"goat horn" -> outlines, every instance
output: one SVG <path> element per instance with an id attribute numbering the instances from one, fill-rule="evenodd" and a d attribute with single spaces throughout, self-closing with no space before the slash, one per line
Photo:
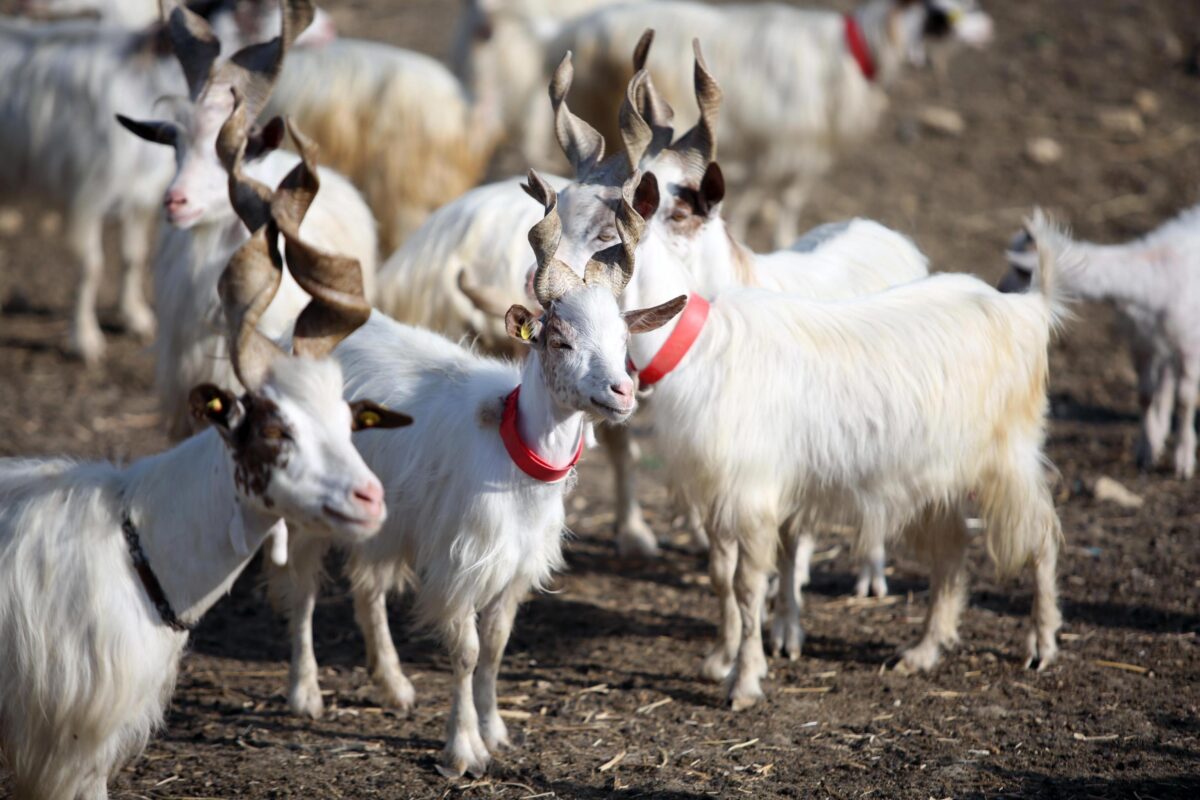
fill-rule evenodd
<path id="1" fill-rule="evenodd" d="M 212 73 L 212 67 L 220 52 L 220 43 L 206 19 L 191 10 L 184 3 L 175 3 L 166 19 L 166 31 L 173 50 L 183 70 L 188 87 L 190 99 L 195 101 L 207 84 Z"/>
<path id="2" fill-rule="evenodd" d="M 632 278 L 635 264 L 635 251 L 645 227 L 645 222 L 632 205 L 632 197 L 640 176 L 636 170 L 622 186 L 621 196 L 616 215 L 616 227 L 620 239 L 619 243 L 595 254 L 585 265 L 584 282 L 590 286 L 604 286 L 610 289 L 615 296 L 620 296 Z"/>
<path id="3" fill-rule="evenodd" d="M 293 353 L 317 359 L 326 356 L 344 339 L 367 321 L 372 310 L 365 296 L 361 265 L 357 259 L 325 252 L 303 241 L 299 228 L 319 189 L 315 158 L 316 146 L 287 120 L 287 127 L 302 160 L 282 181 L 271 204 L 271 213 L 284 239 L 287 267 L 297 282 L 312 298 L 296 320 L 293 336 Z"/>
<path id="4" fill-rule="evenodd" d="M 583 283 L 580 277 L 555 255 L 562 236 L 561 222 L 557 209 L 557 193 L 533 170 L 529 170 L 527 192 L 544 204 L 545 216 L 529 230 L 528 238 L 537 260 L 537 267 L 534 278 L 534 291 L 536 299 L 543 308 L 549 308 L 550 303 Z"/>
<path id="5" fill-rule="evenodd" d="M 247 127 L 248 123 L 244 99 L 236 87 L 232 91 L 234 98 L 234 108 L 229 117 L 222 126 L 217 138 L 216 149 L 218 157 L 228 174 L 228 187 L 231 204 L 239 217 L 252 233 L 268 223 L 273 193 L 268 186 L 246 175 L 243 170 L 243 161 L 247 144 Z"/>
<path id="6" fill-rule="evenodd" d="M 220 278 L 218 290 L 229 332 L 230 353 L 235 373 L 244 386 L 251 391 L 261 388 L 271 364 L 282 352 L 273 342 L 256 329 L 258 320 L 274 298 L 282 279 L 282 262 L 273 241 L 276 235 L 273 225 L 262 225 L 234 254 Z"/>
<path id="7" fill-rule="evenodd" d="M 577 178 L 582 179 L 596 168 L 603 159 L 605 148 L 604 138 L 596 129 L 572 113 L 566 103 L 566 97 L 573 81 L 572 53 L 568 51 L 555 71 L 549 87 L 549 93 L 555 117 L 555 133 L 560 146 L 571 163 Z"/>
<path id="8" fill-rule="evenodd" d="M 255 119 L 267 102 L 282 67 L 286 53 L 296 39 L 312 22 L 315 12 L 312 0 L 280 0 L 282 21 L 280 35 L 267 42 L 246 46 L 232 55 L 214 74 L 214 81 L 227 82 L 239 90 L 247 102 L 247 118 Z"/>
<path id="9" fill-rule="evenodd" d="M 636 107 L 653 132 L 653 139 L 649 149 L 652 158 L 669 145 L 674 136 L 673 125 L 674 111 L 668 102 L 657 90 L 652 80 L 648 75 L 643 89 L 639 90 Z M 655 30 L 649 27 L 639 40 L 635 48 L 633 59 L 633 69 L 635 74 L 646 69 L 649 52 L 655 36 Z"/>
<path id="10" fill-rule="evenodd" d="M 628 83 L 626 95 L 619 112 L 619 125 L 628 163 L 629 173 L 636 173 L 651 146 L 654 136 L 652 128 L 640 112 L 637 103 L 638 96 L 643 90 L 648 74 L 645 70 L 639 70 Z"/>
<path id="11" fill-rule="evenodd" d="M 693 45 L 695 58 L 694 71 L 694 83 L 695 93 L 700 112 L 700 120 L 671 147 L 686 157 L 697 172 L 702 174 L 708 164 L 716 159 L 717 149 L 717 141 L 716 134 L 719 111 L 722 100 L 722 92 L 717 82 L 708 69 L 703 57 L 699 40 L 694 38 Z"/>

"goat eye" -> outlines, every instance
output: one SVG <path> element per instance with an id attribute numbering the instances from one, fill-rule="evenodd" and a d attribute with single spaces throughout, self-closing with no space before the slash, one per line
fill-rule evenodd
<path id="1" fill-rule="evenodd" d="M 597 240 L 602 243 L 610 243 L 614 241 L 618 238 L 615 230 L 610 229 L 606 229 L 598 233 Z"/>
<path id="2" fill-rule="evenodd" d="M 560 339 L 551 340 L 550 344 L 554 349 L 565 350 L 571 350 L 573 349 L 571 345 L 565 341 Z"/>
<path id="3" fill-rule="evenodd" d="M 677 209 L 671 213 L 670 220 L 674 222 L 681 222 L 688 218 L 688 214 L 685 210 Z"/>
<path id="4" fill-rule="evenodd" d="M 284 440 L 288 440 L 292 437 L 282 427 L 274 425 L 270 425 L 263 428 L 260 434 L 263 439 L 274 441 Z"/>

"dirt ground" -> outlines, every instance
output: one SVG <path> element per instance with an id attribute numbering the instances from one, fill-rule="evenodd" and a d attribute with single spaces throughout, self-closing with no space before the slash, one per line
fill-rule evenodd
<path id="1" fill-rule="evenodd" d="M 611 543 L 611 490 L 603 458 L 590 454 L 571 504 L 568 567 L 551 594 L 534 598 L 520 612 L 502 673 L 502 701 L 517 746 L 497 759 L 485 779 L 447 782 L 433 770 L 448 707 L 448 663 L 437 643 L 409 630 L 404 601 L 392 604 L 392 630 L 419 695 L 416 710 L 402 715 L 379 707 L 365 686 L 364 649 L 342 581 L 334 580 L 318 606 L 315 635 L 328 714 L 315 723 L 287 714 L 285 624 L 266 607 L 254 566 L 204 621 L 185 660 L 165 728 L 111 786 L 114 798 L 305 798 L 898 797 L 1197 798 L 1200 783 L 1200 482 L 1178 483 L 1165 471 L 1140 475 L 1131 461 L 1138 409 L 1127 351 L 1109 309 L 1083 305 L 1054 346 L 1049 454 L 1062 474 L 1058 497 L 1067 543 L 1061 562 L 1062 660 L 1044 673 L 1026 672 L 1021 663 L 1030 595 L 1027 582 L 996 582 L 980 546 L 972 551 L 973 585 L 959 648 L 930 676 L 902 677 L 887 669 L 897 648 L 916 639 L 927 600 L 925 574 L 902 556 L 894 560 L 891 598 L 865 602 L 849 600 L 853 569 L 844 541 L 823 540 L 805 614 L 809 638 L 799 662 L 772 661 L 767 702 L 736 716 L 722 707 L 720 689 L 695 677 L 717 619 L 702 556 L 689 553 L 667 510 L 661 465 L 647 452 L 643 490 L 651 524 L 669 546 L 661 560 L 636 565 L 618 560 Z M 870 215 L 911 234 L 939 268 L 999 277 L 1004 244 L 1035 201 L 1059 211 L 1083 237 L 1114 242 L 1144 232 L 1195 200 L 1200 167 L 1200 81 L 1181 67 L 1200 33 L 1200 8 L 1194 0 L 991 1 L 998 37 L 989 52 L 960 54 L 945 71 L 910 74 L 894 89 L 892 110 L 871 146 L 843 160 L 806 213 L 809 224 L 852 215 Z M 106 368 L 89 373 L 62 357 L 74 276 L 52 220 L 26 207 L 0 221 L 0 455 L 59 453 L 128 460 L 166 447 L 151 393 L 152 358 L 142 345 L 112 332 Z M 441 1 L 340 0 L 328 3 L 343 31 L 443 54 L 457 4 Z M 1115 478 L 1146 500 L 1133 511 L 1093 498 L 1089 488 L 1100 475 Z M 938 135 L 916 119 L 926 104 L 956 110 L 967 124 L 962 136 Z M 1123 135 L 1100 124 L 1101 112 L 1132 107 L 1140 101 L 1145 131 Z M 1061 162 L 1041 167 L 1025 156 L 1026 141 L 1048 135 L 1064 148 Z M 114 277 L 104 299 L 115 303 Z"/>

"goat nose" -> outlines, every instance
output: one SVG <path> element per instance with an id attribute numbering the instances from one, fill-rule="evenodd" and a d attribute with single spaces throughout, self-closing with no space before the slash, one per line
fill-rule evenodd
<path id="1" fill-rule="evenodd" d="M 360 485 L 353 490 L 353 496 L 356 502 L 368 512 L 372 518 L 380 516 L 383 509 L 383 490 L 381 485 L 377 480 Z"/>
<path id="2" fill-rule="evenodd" d="M 168 210 L 181 208 L 187 205 L 188 201 L 185 193 L 179 190 L 171 190 L 164 196 L 164 205 Z"/>
<path id="3" fill-rule="evenodd" d="M 616 395 L 623 398 L 628 399 L 633 396 L 634 386 L 632 380 L 627 380 L 617 383 L 610 384 L 610 390 Z"/>

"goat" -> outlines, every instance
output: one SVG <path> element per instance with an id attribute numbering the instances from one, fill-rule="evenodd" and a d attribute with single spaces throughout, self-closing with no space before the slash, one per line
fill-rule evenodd
<path id="1" fill-rule="evenodd" d="M 286 524 L 305 525 L 306 535 L 355 542 L 374 534 L 386 518 L 382 487 L 351 443 L 351 429 L 398 427 L 412 420 L 369 402 L 345 403 L 340 366 L 326 354 L 370 314 L 356 263 L 330 256 L 297 239 L 296 222 L 318 186 L 307 162 L 290 174 L 275 194 L 258 198 L 260 228 L 232 257 L 220 283 L 234 367 L 246 392 L 241 396 L 208 383 L 190 393 L 191 411 L 212 428 L 167 451 L 124 467 L 59 459 L 0 459 L 0 754 L 15 776 L 15 798 L 106 798 L 108 779 L 142 748 L 163 717 L 190 629 L 229 588 L 267 536 L 286 537 Z M 275 231 L 282 232 L 291 255 L 288 266 L 314 298 L 295 323 L 292 357 L 283 353 L 255 327 L 259 316 L 282 281 Z"/>
<path id="2" fill-rule="evenodd" d="M 324 47 L 300 49 L 291 56 L 265 112 L 267 116 L 286 115 L 296 120 L 320 144 L 325 161 L 348 176 L 362 190 L 380 225 L 380 242 L 384 253 L 392 253 L 436 209 L 476 185 L 483 176 L 498 136 L 498 121 L 489 105 L 474 100 L 454 75 L 437 61 L 418 53 L 375 42 L 340 39 Z"/>
<path id="3" fill-rule="evenodd" d="M 210 43 L 216 38 L 207 22 L 183 6 L 175 6 L 169 20 L 176 55 L 188 79 L 190 102 L 185 122 L 137 122 L 121 116 L 120 122 L 137 136 L 175 148 L 177 169 L 163 199 L 170 228 L 164 232 L 155 256 L 155 293 L 162 326 L 155 344 L 157 394 L 172 437 L 188 436 L 192 425 L 185 403 L 187 386 L 206 381 L 235 386 L 217 321 L 220 311 L 215 290 L 220 264 L 248 236 L 225 190 L 227 180 L 222 162 L 232 156 L 220 135 L 237 102 L 254 120 L 270 92 L 281 64 L 261 65 L 249 74 L 243 65 L 260 51 L 248 47 L 215 67 Z M 344 178 L 323 169 L 319 172 L 325 188 L 304 221 L 303 236 L 321 249 L 348 254 L 361 263 L 367 297 L 373 299 L 376 247 L 374 220 L 362 198 Z M 272 183 L 296 165 L 296 155 L 271 150 L 281 138 L 282 125 L 276 120 L 264 126 L 251 140 L 246 157 L 255 160 L 245 167 L 251 178 Z M 273 339 L 284 335 L 307 295 L 288 275 L 260 323 Z M 281 59 L 299 30 L 306 28 L 313 12 L 311 0 L 286 0 L 283 26 L 285 47 L 276 53 Z M 243 92 L 239 102 L 230 88 Z"/>
<path id="4" fill-rule="evenodd" d="M 886 106 L 886 91 L 906 61 L 923 61 L 926 43 L 949 37 L 980 46 L 991 37 L 991 18 L 976 9 L 974 0 L 868 0 L 851 15 L 772 4 L 711 5 L 667 0 L 658 2 L 608 7 L 565 24 L 542 48 L 547 73 L 568 49 L 576 54 L 582 80 L 576 91 L 576 109 L 611 139 L 624 83 L 632 73 L 626 56 L 646 28 L 657 29 L 658 67 L 651 69 L 666 99 L 677 105 L 688 97 L 692 39 L 710 42 L 712 65 L 731 90 L 717 135 L 724 145 L 723 162 L 736 193 L 728 213 L 735 233 L 743 239 L 753 222 L 760 221 L 773 231 L 777 248 L 795 239 L 799 212 L 817 181 L 829 171 L 839 151 L 853 146 L 874 132 Z M 527 137 L 525 158 L 537 167 L 556 168 L 552 143 L 537 135 L 549 129 L 540 119 Z"/>
<path id="5" fill-rule="evenodd" d="M 602 7 L 631 0 L 465 0 L 453 34 L 450 62 L 456 74 L 478 101 L 485 103 L 495 111 L 507 144 L 521 146 L 529 130 L 537 130 L 542 110 L 533 104 L 545 79 L 542 54 L 545 41 L 551 38 L 566 21 Z"/>
<path id="6" fill-rule="evenodd" d="M 634 364 L 661 365 L 652 411 L 657 449 L 691 503 L 702 509 L 711 540 L 710 574 L 722 608 L 718 645 L 704 663 L 706 677 L 728 677 L 728 700 L 736 711 L 762 698 L 760 681 L 766 672 L 759 619 L 766 581 L 778 544 L 799 527 L 837 518 L 859 526 L 859 546 L 869 548 L 899 533 L 932 567 L 932 600 L 921 641 L 901 654 L 904 671 L 932 670 L 944 648 L 957 642 L 957 623 L 965 598 L 966 506 L 978 503 L 990 555 L 1002 575 L 1033 564 L 1036 581 L 1027 665 L 1047 666 L 1057 655 L 1056 631 L 1062 622 L 1056 601 L 1055 566 L 1062 532 L 1045 477 L 1043 451 L 1049 335 L 1064 307 L 1052 249 L 1041 249 L 1037 292 L 1005 296 L 970 275 L 937 275 L 860 298 L 829 303 L 753 288 L 727 289 L 710 303 L 694 292 L 692 279 L 669 255 L 646 248 L 622 305 L 692 292 L 679 322 L 655 333 L 631 338 L 630 355 Z M 634 208 L 653 208 L 661 197 L 653 173 L 645 173 L 633 199 Z M 697 418 L 709 421 L 703 426 L 679 424 Z M 674 355 L 665 365 L 658 352 Z"/>
<path id="7" fill-rule="evenodd" d="M 431 332 L 401 325 L 377 313 L 334 352 L 346 374 L 348 398 L 368 392 L 393 407 L 408 401 L 421 423 L 400 449 L 383 440 L 363 444 L 363 456 L 384 482 L 393 512 L 388 527 L 350 552 L 349 565 L 357 621 L 365 636 L 371 674 L 391 703 L 409 706 L 414 689 L 402 673 L 387 624 L 386 593 L 407 575 L 416 575 L 415 616 L 422 626 L 434 628 L 449 647 L 454 673 L 453 698 L 439 770 L 446 776 L 482 773 L 496 749 L 509 740 L 496 706 L 496 677 L 518 602 L 530 588 L 540 588 L 562 564 L 563 501 L 590 417 L 623 423 L 635 409 L 634 385 L 625 371 L 625 345 L 630 334 L 663 325 L 682 305 L 682 297 L 654 308 L 618 313 L 615 300 L 633 273 L 633 253 L 644 222 L 626 203 L 618 211 L 619 242 L 589 257 L 581 279 L 556 253 L 561 232 L 554 190 L 532 172 L 528 192 L 542 202 L 546 214 L 528 235 L 538 260 L 533 286 L 542 316 L 515 304 L 506 314 L 507 333 L 530 349 L 522 366 L 480 357 Z M 273 576 L 275 595 L 289 602 L 293 650 L 289 702 L 294 711 L 316 717 L 323 711 L 310 629 L 324 542 L 296 535 L 285 589 L 279 572 Z"/>
<path id="8" fill-rule="evenodd" d="M 434 212 L 381 267 L 377 279 L 376 308 L 400 322 L 437 331 L 451 338 L 472 337 L 488 352 L 524 354 L 524 346 L 513 343 L 506 333 L 502 320 L 511 302 L 525 302 L 527 278 L 532 261 L 524 234 L 541 217 L 537 208 L 524 201 L 520 180 L 515 178 L 475 188 Z M 568 183 L 565 179 L 544 174 L 543 178 L 555 191 Z"/>
<path id="9" fill-rule="evenodd" d="M 1029 225 L 1013 239 L 1008 251 L 1009 271 L 999 284 L 1001 291 L 1023 291 L 1036 277 L 1039 249 L 1045 245 L 1059 252 L 1069 248 L 1075 257 L 1069 269 L 1062 270 L 1059 279 L 1065 290 L 1082 299 L 1112 302 L 1128 321 L 1142 415 L 1141 430 L 1135 452 L 1138 467 L 1151 470 L 1161 457 L 1169 434 L 1176 395 L 1179 405 L 1178 441 L 1174 454 L 1174 473 L 1179 480 L 1193 477 L 1196 463 L 1195 413 L 1200 383 L 1200 325 L 1195 314 L 1200 305 L 1200 206 L 1192 207 L 1138 240 L 1121 245 L 1102 245 L 1074 241 L 1036 210 Z"/>
<path id="10" fill-rule="evenodd" d="M 137 32 L 90 22 L 34 23 L 19 19 L 0 19 L 0 152 L 0 198 L 16 198 L 32 194 L 65 213 L 65 242 L 82 269 L 75 296 L 69 350 L 94 366 L 103 357 L 104 339 L 96 315 L 96 300 L 104 264 L 102 229 L 105 218 L 116 217 L 120 222 L 120 251 L 125 267 L 119 295 L 119 316 L 127 330 L 149 340 L 154 333 L 155 317 L 143 298 L 144 271 L 163 191 L 170 181 L 171 162 L 166 154 L 121 134 L 112 122 L 114 113 L 149 116 L 162 98 L 182 94 L 187 85 L 168 51 L 169 32 L 159 23 Z M 207 9 L 235 49 L 271 23 L 272 13 L 261 3 L 236 18 L 231 9 L 219 5 Z"/>
<path id="11" fill-rule="evenodd" d="M 160 0 L 18 0 L 18 13 L 35 19 L 50 20 L 86 17 L 98 18 L 102 23 L 132 29 L 148 28 L 160 20 Z M 242 39 L 248 41 L 266 41 L 279 34 L 281 22 L 277 4 L 271 0 L 189 0 L 188 7 L 208 18 L 222 41 L 232 41 L 235 26 Z M 336 37 L 336 30 L 331 17 L 324 10 L 317 8 L 311 25 L 298 38 L 296 44 L 300 47 L 327 43 Z"/>

